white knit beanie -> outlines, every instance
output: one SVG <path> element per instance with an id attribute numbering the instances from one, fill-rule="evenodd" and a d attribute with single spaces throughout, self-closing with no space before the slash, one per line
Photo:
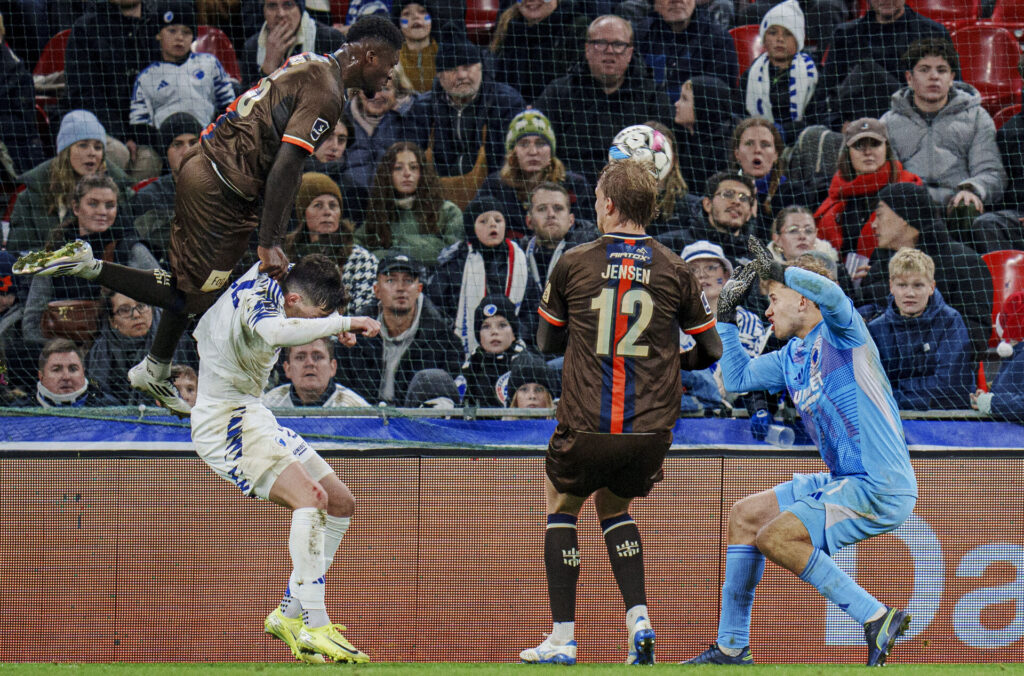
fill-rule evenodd
<path id="1" fill-rule="evenodd" d="M 765 32 L 771 26 L 776 25 L 781 26 L 788 30 L 796 39 L 798 52 L 803 50 L 805 39 L 805 18 L 798 0 L 787 0 L 772 7 L 765 15 L 760 24 L 759 36 L 763 42 Z"/>

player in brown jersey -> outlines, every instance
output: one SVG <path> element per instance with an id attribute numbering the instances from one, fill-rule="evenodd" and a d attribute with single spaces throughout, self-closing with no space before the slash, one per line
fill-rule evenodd
<path id="1" fill-rule="evenodd" d="M 645 496 L 662 477 L 662 463 L 671 441 L 682 393 L 679 369 L 703 369 L 721 357 L 722 349 L 711 310 L 699 284 L 680 257 L 644 233 L 656 211 L 657 183 L 643 164 L 627 160 L 606 166 L 595 189 L 600 239 L 565 253 L 551 273 L 542 298 L 537 344 L 544 353 L 565 351 L 562 397 L 557 410 L 558 425 L 549 443 L 546 461 L 546 503 L 548 515 L 544 556 L 554 630 L 540 646 L 521 652 L 521 661 L 575 664 L 574 614 L 580 560 L 575 523 L 583 503 L 593 493 L 614 575 L 625 602 L 630 664 L 653 664 L 655 635 L 647 612 L 641 538 L 628 509 L 633 498 Z M 696 348 L 681 354 L 677 347 L 680 328 L 695 338 Z"/>
<path id="2" fill-rule="evenodd" d="M 359 19 L 349 31 L 346 44 L 331 55 L 298 54 L 236 99 L 218 119 L 204 130 L 199 148 L 185 158 L 176 181 L 175 211 L 170 237 L 170 274 L 160 270 L 143 271 L 97 261 L 85 242 L 77 242 L 49 254 L 34 253 L 22 259 L 19 274 L 78 275 L 164 310 L 148 357 L 129 371 L 131 386 L 148 393 L 175 414 L 187 417 L 190 409 L 170 382 L 170 360 L 191 314 L 201 314 L 215 302 L 248 247 L 252 230 L 259 228 L 258 252 L 262 271 L 279 280 L 287 270 L 289 262 L 281 245 L 305 160 L 330 133 L 341 117 L 347 89 L 356 88 L 371 97 L 386 86 L 402 46 L 402 33 L 385 17 L 372 16 Z"/>

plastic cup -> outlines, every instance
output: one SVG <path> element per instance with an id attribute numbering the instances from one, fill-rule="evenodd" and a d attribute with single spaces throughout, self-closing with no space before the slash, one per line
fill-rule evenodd
<path id="1" fill-rule="evenodd" d="M 769 444 L 780 447 L 793 447 L 795 440 L 795 433 L 793 429 L 787 426 L 777 425 L 771 425 L 768 429 L 765 440 Z"/>
<path id="2" fill-rule="evenodd" d="M 859 268 L 869 263 L 869 258 L 855 252 L 851 252 L 846 255 L 844 262 L 844 265 L 848 275 L 852 278 Z M 862 281 L 861 279 L 854 279 L 852 282 L 855 288 L 859 287 Z"/>

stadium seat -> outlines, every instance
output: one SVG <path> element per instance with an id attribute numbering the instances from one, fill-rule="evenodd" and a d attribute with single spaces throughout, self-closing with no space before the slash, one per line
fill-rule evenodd
<path id="1" fill-rule="evenodd" d="M 332 22 L 337 23 L 343 23 L 347 14 L 349 2 L 349 0 L 330 0 L 330 14 Z"/>
<path id="2" fill-rule="evenodd" d="M 996 4 L 991 17 L 983 22 L 987 25 L 1002 27 L 1010 31 L 1018 41 L 1022 43 L 1022 50 L 1024 50 L 1024 0 L 997 0 Z"/>
<path id="3" fill-rule="evenodd" d="M 237 82 L 241 82 L 241 74 L 236 54 L 230 40 L 225 33 L 218 28 L 201 24 L 198 28 L 198 34 L 193 46 L 193 51 L 213 54 L 218 58 L 228 75 Z"/>
<path id="4" fill-rule="evenodd" d="M 756 58 L 765 51 L 759 35 L 759 24 L 749 24 L 735 27 L 729 30 L 734 42 L 738 58 L 740 75 L 744 74 Z"/>
<path id="5" fill-rule="evenodd" d="M 907 0 L 906 4 L 918 13 L 942 24 L 951 32 L 960 27 L 968 25 L 976 21 L 979 15 L 980 1 L 976 0 Z"/>
<path id="6" fill-rule="evenodd" d="M 1022 82 L 1018 69 L 1018 62 L 1020 58 L 1020 48 L 1016 39 L 1007 29 L 988 25 L 964 26 L 951 35 L 955 47 L 960 56 L 961 79 L 977 88 L 982 96 L 982 104 L 990 114 L 994 115 L 1004 107 L 1019 102 Z"/>
<path id="7" fill-rule="evenodd" d="M 44 47 L 42 52 L 33 70 L 33 75 L 47 75 L 64 70 L 65 51 L 70 37 L 71 29 L 66 29 L 59 32 L 50 39 Z"/>
<path id="8" fill-rule="evenodd" d="M 993 120 L 998 131 L 1009 119 L 1021 112 L 1022 108 L 1021 102 L 1000 109 L 993 117 Z"/>
<path id="9" fill-rule="evenodd" d="M 469 40 L 480 45 L 485 45 L 489 43 L 492 32 L 495 26 L 499 12 L 499 0 L 467 0 L 466 5 L 465 24 Z"/>
<path id="10" fill-rule="evenodd" d="M 998 345 L 999 339 L 995 329 L 995 321 L 1006 298 L 1016 292 L 1024 290 L 1024 251 L 1008 249 L 989 252 L 982 256 L 986 263 L 992 276 L 994 292 L 992 308 L 992 316 L 993 328 L 989 341 L 991 347 Z"/>

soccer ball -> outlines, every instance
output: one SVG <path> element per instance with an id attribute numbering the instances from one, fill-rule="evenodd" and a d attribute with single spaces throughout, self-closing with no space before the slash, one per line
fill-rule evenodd
<path id="1" fill-rule="evenodd" d="M 659 131 L 647 125 L 633 125 L 623 129 L 616 134 L 608 153 L 608 161 L 613 162 L 625 159 L 633 159 L 645 164 L 654 176 L 659 180 L 665 180 L 670 174 L 673 159 L 671 147 L 666 137 Z"/>

